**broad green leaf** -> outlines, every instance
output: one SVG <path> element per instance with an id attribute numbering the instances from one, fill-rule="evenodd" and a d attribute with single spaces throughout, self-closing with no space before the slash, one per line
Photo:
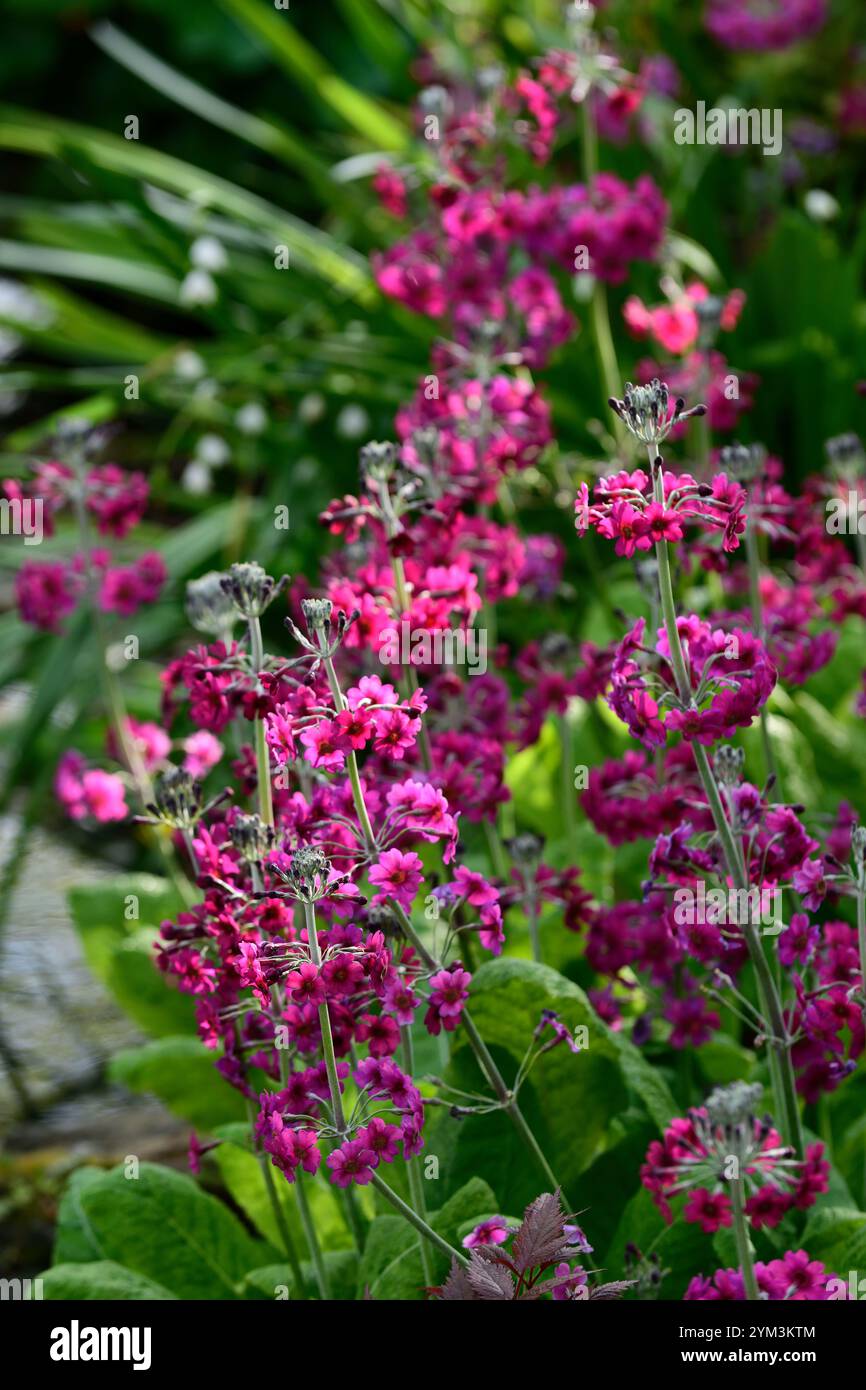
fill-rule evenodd
<path id="1" fill-rule="evenodd" d="M 83 1264 L 68 1263 L 54 1266 L 42 1275 L 43 1296 L 46 1300 L 63 1301 L 101 1300 L 108 1301 L 134 1300 L 139 1301 L 172 1300 L 177 1296 L 162 1285 L 113 1261 L 96 1261 Z"/>
<path id="2" fill-rule="evenodd" d="M 212 1152 L 223 1181 L 232 1197 L 258 1231 L 276 1249 L 282 1249 L 279 1229 L 262 1169 L 262 1158 L 250 1151 L 249 1124 L 237 1124 L 218 1126 L 213 1134 L 225 1142 Z M 351 1245 L 351 1236 L 344 1218 L 337 1189 L 320 1174 L 313 1178 L 301 1176 L 322 1246 L 328 1250 Z M 298 1252 L 305 1250 L 305 1240 L 297 1206 L 295 1186 L 287 1182 L 266 1156 L 275 1194 Z"/>
<path id="3" fill-rule="evenodd" d="M 851 1208 L 833 1207 L 815 1208 L 809 1216 L 803 1236 L 802 1244 L 812 1258 L 822 1261 L 829 1270 L 847 1280 L 850 1271 L 857 1271 L 860 1277 L 866 1276 L 866 1213 Z"/>
<path id="4" fill-rule="evenodd" d="M 543 965 L 510 957 L 486 963 L 473 975 L 470 1004 L 473 1020 L 492 1053 L 508 1086 L 512 1082 L 544 1008 L 554 1010 L 569 1028 L 586 1027 L 589 1045 L 577 1055 L 563 1045 L 544 1055 L 534 1066 L 520 1092 L 520 1107 L 572 1209 L 581 1207 L 579 1175 L 609 1143 L 614 1118 L 629 1108 L 632 1100 L 645 1107 L 658 1127 L 668 1123 L 677 1107 L 664 1081 L 627 1039 L 609 1030 L 593 1011 L 583 991 L 576 984 Z M 549 1184 L 539 1164 L 532 1159 L 508 1116 L 501 1112 L 454 1121 L 447 1113 L 440 1118 L 431 1137 L 431 1149 L 437 1154 L 450 1191 L 475 1174 L 489 1180 L 508 1210 L 520 1210 Z M 461 1031 L 455 1035 L 452 1083 L 468 1091 L 488 1090 Z"/>
<path id="5" fill-rule="evenodd" d="M 361 1298 L 368 1289 L 372 1299 L 418 1300 L 422 1298 L 425 1284 L 417 1234 L 399 1215 L 378 1216 L 371 1226 L 360 1267 L 358 1294 Z M 462 1232 L 487 1216 L 497 1213 L 496 1199 L 488 1184 L 476 1177 L 469 1180 L 439 1210 L 427 1214 L 433 1228 L 458 1250 Z M 435 1279 L 439 1282 L 448 1274 L 448 1259 L 430 1244 L 429 1251 Z M 429 1198 L 432 1183 L 425 1183 Z"/>
<path id="6" fill-rule="evenodd" d="M 217 1299 L 234 1297 L 236 1288 L 249 1270 L 262 1266 L 274 1255 L 267 1245 L 250 1237 L 235 1216 L 217 1199 L 201 1190 L 190 1177 L 154 1164 L 141 1163 L 137 1178 L 126 1177 L 122 1165 L 81 1185 L 77 1195 L 82 1216 L 103 1259 L 120 1264 L 132 1272 L 163 1286 L 169 1294 L 185 1299 Z"/>
<path id="7" fill-rule="evenodd" d="M 110 1061 L 109 1077 L 137 1093 L 154 1094 L 174 1113 L 199 1130 L 210 1134 L 218 1125 L 244 1118 L 245 1108 L 242 1096 L 227 1083 L 216 1069 L 217 1054 L 207 1049 L 197 1038 L 181 1036 L 160 1038 L 141 1047 L 122 1051 Z"/>
<path id="8" fill-rule="evenodd" d="M 145 1032 L 155 1037 L 169 1037 L 188 1032 L 192 1035 L 195 1031 L 195 1004 L 191 996 L 182 993 L 171 979 L 157 969 L 154 958 L 155 933 L 151 927 L 144 927 L 128 940 L 115 944 L 108 965 L 106 983 L 113 996 L 133 1021 Z"/>
<path id="9" fill-rule="evenodd" d="M 275 1264 L 251 1271 L 245 1278 L 239 1290 L 239 1297 L 246 1299 L 277 1300 L 285 1299 L 287 1291 L 291 1298 L 299 1298 L 291 1269 L 286 1264 Z M 331 1295 L 334 1300 L 350 1301 L 354 1299 L 358 1276 L 358 1256 L 354 1250 L 324 1250 L 323 1259 Z M 310 1261 L 302 1261 L 301 1270 L 306 1287 L 300 1296 L 309 1296 L 309 1291 L 315 1288 L 314 1271 Z"/>
<path id="10" fill-rule="evenodd" d="M 76 886 L 69 891 L 68 900 L 72 918 L 81 939 L 88 964 L 93 972 L 103 983 L 107 983 L 115 947 L 134 936 L 146 924 L 156 930 L 163 919 L 173 917 L 183 906 L 177 892 L 167 880 L 146 874 L 127 875 Z"/>

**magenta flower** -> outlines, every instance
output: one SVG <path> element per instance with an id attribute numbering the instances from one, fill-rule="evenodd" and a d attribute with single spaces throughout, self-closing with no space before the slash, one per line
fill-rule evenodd
<path id="1" fill-rule="evenodd" d="M 484 1245 L 502 1245 L 508 1238 L 511 1233 L 505 1219 L 500 1216 L 495 1216 L 480 1223 L 462 1239 L 462 1245 L 469 1250 Z"/>
<path id="2" fill-rule="evenodd" d="M 308 961 L 303 963 L 296 969 L 285 976 L 285 987 L 291 994 L 296 1004 L 303 1005 L 319 1005 L 324 1003 L 326 999 L 325 981 L 314 963 Z"/>
<path id="3" fill-rule="evenodd" d="M 379 1160 L 378 1155 L 361 1137 L 348 1141 L 329 1155 L 326 1161 L 331 1171 L 331 1181 L 339 1187 L 346 1188 L 353 1182 L 363 1186 L 369 1184 Z"/>
<path id="4" fill-rule="evenodd" d="M 370 882 L 380 890 L 372 901 L 377 903 L 394 900 L 404 908 L 409 909 L 421 885 L 423 864 L 415 851 L 403 852 L 397 849 L 390 849 L 381 854 L 377 863 L 371 866 L 368 875 Z"/>

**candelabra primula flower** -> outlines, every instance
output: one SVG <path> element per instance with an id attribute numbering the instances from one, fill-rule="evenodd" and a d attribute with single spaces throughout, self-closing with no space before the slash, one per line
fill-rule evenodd
<path id="1" fill-rule="evenodd" d="M 782 1258 L 766 1262 L 756 1261 L 754 1267 L 756 1282 L 763 1298 L 769 1301 L 822 1301 L 847 1297 L 847 1292 L 840 1288 L 841 1281 L 830 1273 L 821 1262 L 811 1259 L 806 1250 L 787 1251 Z M 745 1301 L 747 1297 L 742 1271 L 738 1268 L 718 1269 L 709 1277 L 699 1275 L 691 1280 L 684 1296 L 685 1301 Z"/>
<path id="2" fill-rule="evenodd" d="M 623 317 L 628 328 L 633 335 L 640 338 L 651 336 L 668 354 L 679 355 L 689 351 L 698 341 L 702 328 L 702 318 L 708 317 L 711 311 L 716 311 L 718 326 L 725 331 L 732 331 L 736 326 L 745 301 L 743 291 L 735 290 L 723 299 L 716 299 L 702 282 L 689 283 L 682 291 L 672 286 L 669 303 L 647 307 L 638 296 L 629 296 L 623 307 Z"/>
<path id="3" fill-rule="evenodd" d="M 678 618 L 677 625 L 693 693 L 687 706 L 675 690 L 666 633 L 661 628 L 653 653 L 643 646 L 644 620 L 640 619 L 620 643 L 613 665 L 608 703 L 637 739 L 648 748 L 663 747 L 671 731 L 681 734 L 688 740 L 708 745 L 733 736 L 738 728 L 747 727 L 766 702 L 776 682 L 776 671 L 761 641 L 752 633 L 740 628 L 728 633 L 692 616 Z"/>
<path id="4" fill-rule="evenodd" d="M 129 814 L 124 783 L 121 777 L 98 768 L 89 767 L 85 758 L 74 750 L 68 750 L 60 760 L 55 775 L 54 790 L 61 805 L 72 819 L 79 820 L 90 818 L 102 824 L 125 820 Z"/>
<path id="5" fill-rule="evenodd" d="M 773 1126 L 770 1117 L 759 1118 L 754 1112 L 761 1095 L 761 1087 L 739 1082 L 715 1090 L 704 1107 L 689 1110 L 687 1117 L 675 1119 L 665 1131 L 662 1140 L 651 1142 L 640 1177 L 668 1224 L 674 1219 L 670 1200 L 687 1193 L 683 1216 L 686 1221 L 698 1223 L 708 1234 L 733 1224 L 733 1205 L 726 1188 L 732 1180 L 742 1182 L 747 1193 L 746 1215 L 754 1215 L 756 1225 L 775 1225 L 790 1208 L 811 1206 L 819 1193 L 826 1190 L 830 1165 L 823 1159 L 823 1144 L 810 1145 L 805 1161 L 796 1160 Z M 767 1188 L 772 1189 L 772 1201 L 768 1200 Z"/>
<path id="6" fill-rule="evenodd" d="M 604 538 L 614 541 L 616 554 L 629 558 L 640 552 L 651 551 L 658 542 L 677 543 L 683 539 L 686 527 L 693 526 L 722 533 L 723 550 L 730 552 L 738 548 L 745 525 L 746 492 L 720 473 L 708 484 L 700 484 L 690 475 L 662 471 L 664 501 L 654 500 L 652 479 L 640 468 L 631 472 L 625 471 L 600 479 L 595 485 L 591 497 L 587 483 L 581 484 L 574 505 L 576 530 L 581 537 L 591 528 Z M 665 426 L 656 419 L 644 417 L 624 405 L 622 418 L 633 421 L 629 427 L 650 438 Z M 674 414 L 662 420 L 681 418 Z"/>
<path id="7" fill-rule="evenodd" d="M 784 49 L 812 35 L 821 29 L 827 17 L 827 0 L 708 0 L 704 17 L 705 26 L 711 35 L 726 48 L 759 52 Z"/>

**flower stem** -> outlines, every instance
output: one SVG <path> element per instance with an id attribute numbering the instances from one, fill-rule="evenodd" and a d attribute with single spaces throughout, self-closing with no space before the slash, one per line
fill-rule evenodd
<path id="1" fill-rule="evenodd" d="M 423 1184 L 417 1155 L 406 1157 L 406 1165 L 412 1206 L 419 1217 L 426 1221 L 427 1215 Z M 402 1052 L 404 1069 L 410 1077 L 414 1077 L 414 1050 L 412 1038 L 411 1025 L 401 1025 Z M 420 1237 L 418 1244 L 425 1283 L 428 1287 L 434 1283 L 427 1245 Z"/>
<path id="2" fill-rule="evenodd" d="M 760 588 L 760 558 L 758 550 L 757 535 L 752 524 L 747 524 L 745 535 L 745 543 L 748 567 L 751 612 L 754 626 L 761 640 L 765 642 L 765 627 Z M 759 713 L 765 764 L 768 777 L 773 777 L 781 795 L 782 791 L 768 726 L 766 710 L 762 707 Z"/>
<path id="3" fill-rule="evenodd" d="M 475 1054 L 481 1069 L 495 1093 L 503 1110 L 507 1113 L 518 1133 L 535 1159 L 552 1191 L 559 1189 L 567 1202 L 562 1186 L 556 1177 L 522 1112 L 516 1097 L 508 1088 L 468 1009 L 463 1009 L 461 1020 L 468 1040 Z M 429 951 L 417 933 L 408 915 L 400 905 L 395 903 L 394 910 L 408 939 L 429 970 L 442 969 L 441 963 Z"/>
<path id="4" fill-rule="evenodd" d="M 760 1301 L 760 1295 L 754 1269 L 752 1247 L 744 1207 L 743 1186 L 742 1177 L 731 1180 L 730 1186 L 733 1211 L 733 1224 L 739 1263 L 742 1272 L 745 1295 L 748 1301 Z"/>
<path id="5" fill-rule="evenodd" d="M 346 1128 L 329 1011 L 326 1001 L 317 1008 L 322 1036 L 322 1046 L 329 1086 L 334 1125 L 341 1135 L 345 1134 Z M 304 902 L 304 914 L 311 959 L 316 968 L 321 969 L 322 957 L 318 940 L 314 905 L 310 902 Z"/>
<path id="6" fill-rule="evenodd" d="M 260 1153 L 259 1159 L 266 1188 L 276 1224 L 296 1286 L 299 1298 L 304 1296 L 305 1285 L 299 1260 L 279 1199 L 273 1177 L 272 1166 L 266 1153 Z"/>
<path id="7" fill-rule="evenodd" d="M 863 1010 L 864 1027 L 866 1027 L 866 868 L 861 865 L 858 874 L 856 899 L 858 944 L 861 979 L 860 994 L 864 997 Z"/>
<path id="8" fill-rule="evenodd" d="M 273 802 L 270 769 L 270 760 L 264 720 L 257 716 L 254 723 L 254 738 L 257 768 L 257 777 L 259 812 L 262 821 L 269 826 L 274 824 Z M 260 619 L 252 616 L 249 621 L 250 656 L 257 682 L 264 663 L 263 646 Z"/>
<path id="9" fill-rule="evenodd" d="M 748 916 L 742 925 L 743 935 L 755 973 L 763 1018 L 769 1032 L 770 1066 L 777 1120 L 787 1142 L 800 1157 L 803 1152 L 803 1136 L 790 1051 L 791 1042 L 787 1030 L 779 994 L 759 936 Z M 736 841 L 724 808 L 705 749 L 696 741 L 690 745 L 722 848 L 729 876 L 737 889 L 747 893 L 749 885 L 741 848 Z M 656 545 L 661 606 L 675 681 L 680 698 L 686 706 L 692 704 L 692 688 L 679 635 L 671 574 L 668 542 L 660 541 Z M 662 473 L 655 466 L 657 451 L 651 446 L 649 450 L 656 502 L 664 502 Z"/>
<path id="10" fill-rule="evenodd" d="M 606 287 L 603 281 L 596 278 L 590 303 L 590 314 L 597 359 L 605 392 L 607 398 L 617 395 L 622 381 L 611 330 Z M 592 103 L 594 93 L 590 89 L 581 104 L 581 162 L 584 182 L 588 185 L 594 180 L 599 171 L 597 128 Z M 623 451 L 626 443 L 627 433 L 620 419 L 614 418 L 614 432 L 619 452 Z"/>
<path id="11" fill-rule="evenodd" d="M 372 1182 L 374 1186 L 391 1206 L 413 1226 L 426 1241 L 433 1245 L 448 1257 L 456 1260 L 466 1267 L 469 1262 L 465 1256 L 446 1241 L 393 1190 L 374 1169 L 372 1176 Z"/>
<path id="12" fill-rule="evenodd" d="M 310 1254 L 316 1281 L 322 1300 L 330 1300 L 332 1295 L 322 1252 L 318 1240 L 305 1186 L 306 1179 L 302 1175 L 301 1170 L 297 1170 L 295 1177 L 295 1187 L 300 1217 Z"/>
<path id="13" fill-rule="evenodd" d="M 368 850 L 375 849 L 375 838 L 363 794 L 355 749 L 350 749 L 347 755 L 347 766 L 355 808 Z M 338 712 L 347 708 L 331 657 L 325 657 L 323 661 L 333 699 Z"/>

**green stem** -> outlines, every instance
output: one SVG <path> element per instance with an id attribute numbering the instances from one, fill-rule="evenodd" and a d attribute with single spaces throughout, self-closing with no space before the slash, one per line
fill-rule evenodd
<path id="1" fill-rule="evenodd" d="M 346 1128 L 330 1016 L 327 1002 L 323 1002 L 318 1009 L 318 1014 L 322 1036 L 322 1046 L 329 1086 L 334 1125 L 342 1137 L 346 1134 Z M 310 902 L 304 902 L 304 914 L 311 959 L 319 970 L 323 961 L 317 935 L 317 930 L 314 905 Z"/>
<path id="2" fill-rule="evenodd" d="M 422 1176 L 420 1171 L 418 1155 L 406 1158 L 406 1165 L 412 1206 L 419 1217 L 426 1222 L 427 1215 Z M 414 1077 L 414 1050 L 412 1038 L 411 1025 L 401 1025 L 402 1052 L 404 1069 L 410 1077 Z M 427 1245 L 424 1239 L 420 1238 L 418 1243 L 425 1284 L 428 1288 L 433 1282 L 433 1275 Z"/>
<path id="3" fill-rule="evenodd" d="M 261 1153 L 259 1157 L 264 1180 L 275 1221 L 290 1267 L 299 1297 L 304 1297 L 305 1284 L 299 1260 L 279 1199 L 274 1181 L 271 1162 L 267 1154 Z"/>
<path id="4" fill-rule="evenodd" d="M 777 1120 L 787 1142 L 800 1157 L 803 1152 L 803 1135 L 790 1052 L 791 1041 L 786 1028 L 780 997 L 759 936 L 748 916 L 742 925 L 743 935 L 755 973 L 763 1018 L 769 1031 L 770 1066 Z M 735 839 L 704 747 L 695 741 L 690 745 L 722 848 L 729 876 L 738 890 L 747 893 L 749 885 L 741 849 Z M 676 685 L 681 700 L 687 708 L 692 702 L 692 688 L 679 636 L 670 565 L 668 542 L 656 543 L 661 607 Z M 649 447 L 655 501 L 663 502 L 663 483 L 661 472 L 654 467 L 657 451 Z"/>
<path id="5" fill-rule="evenodd" d="M 254 740 L 257 768 L 257 780 L 259 807 L 259 815 L 264 823 L 271 826 L 274 824 L 274 817 L 270 767 L 270 758 L 264 720 L 258 717 L 254 721 Z M 249 621 L 250 656 L 254 673 L 258 682 L 264 663 L 263 646 L 260 619 L 252 616 Z"/>
<path id="6" fill-rule="evenodd" d="M 374 1169 L 372 1177 L 373 1185 L 398 1213 L 414 1227 L 422 1237 L 450 1259 L 453 1259 L 466 1267 L 469 1262 L 465 1256 L 446 1241 L 395 1192 Z"/>
<path id="7" fill-rule="evenodd" d="M 305 1185 L 306 1180 L 298 1168 L 295 1175 L 295 1188 L 301 1222 L 304 1230 L 306 1240 L 310 1253 L 316 1281 L 322 1300 L 330 1300 L 332 1296 L 324 1260 L 317 1236 L 308 1200 Z"/>
<path id="8" fill-rule="evenodd" d="M 398 556 L 392 556 L 392 570 L 394 578 L 398 612 L 398 623 L 402 624 L 411 607 L 406 584 L 405 571 L 402 558 Z M 429 772 L 432 768 L 432 752 L 426 725 L 422 719 L 419 737 L 419 743 L 424 769 Z M 406 683 L 410 696 L 418 691 L 419 685 L 416 672 L 411 661 L 403 668 Z"/>
<path id="9" fill-rule="evenodd" d="M 573 748 L 572 729 L 567 711 L 558 716 L 558 720 L 561 748 L 561 792 L 563 821 L 569 841 L 574 833 L 576 824 L 575 805 L 576 800 L 575 793 L 573 763 Z"/>
<path id="10" fill-rule="evenodd" d="M 475 1054 L 481 1069 L 495 1093 L 503 1110 L 507 1113 L 520 1136 L 535 1159 L 553 1191 L 559 1189 L 567 1201 L 562 1185 L 558 1180 L 523 1115 L 516 1097 L 508 1088 L 468 1009 L 463 1009 L 461 1020 L 468 1040 Z M 399 904 L 395 904 L 394 910 L 408 939 L 429 970 L 439 970 L 443 966 L 429 951 L 419 936 L 406 912 Z"/>
<path id="11" fill-rule="evenodd" d="M 483 822 L 492 868 L 495 875 L 507 884 L 509 880 L 509 869 L 504 847 L 496 825 L 486 818 Z"/>
<path id="12" fill-rule="evenodd" d="M 562 1189 L 520 1110 L 516 1098 L 508 1089 L 468 1012 L 465 1008 L 461 1016 L 469 1040 L 484 1072 L 502 1104 L 526 1144 L 537 1160 L 553 1190 Z M 375 840 L 365 803 L 354 752 L 347 757 L 355 809 L 371 849 L 375 847 Z M 408 915 L 399 903 L 394 902 L 393 907 L 407 937 L 429 969 L 439 971 L 443 964 L 434 957 L 418 935 Z M 332 660 L 325 657 L 324 664 L 333 698 L 338 709 L 346 708 Z M 315 941 L 315 925 L 311 935 Z"/>
<path id="13" fill-rule="evenodd" d="M 760 1301 L 760 1293 L 756 1279 L 753 1262 L 753 1254 L 744 1204 L 742 1177 L 731 1180 L 730 1186 L 733 1214 L 734 1232 L 739 1263 L 742 1272 L 745 1295 L 748 1301 Z"/>
<path id="14" fill-rule="evenodd" d="M 363 794 L 355 751 L 351 748 L 347 755 L 347 767 L 355 807 L 368 851 L 375 850 L 375 838 Z M 336 711 L 341 711 L 347 708 L 331 657 L 326 657 L 323 661 Z"/>
<path id="15" fill-rule="evenodd" d="M 256 1149 L 268 1197 L 277 1227 L 293 1276 L 298 1296 L 303 1297 L 305 1293 L 305 1284 L 298 1256 L 280 1204 L 275 1184 L 269 1155 L 259 1149 L 253 1123 L 254 1112 L 252 1102 L 247 1098 L 247 1111 L 253 1144 Z"/>
<path id="16" fill-rule="evenodd" d="M 745 540 L 748 568 L 750 599 L 750 607 L 754 626 L 762 642 L 766 641 L 763 607 L 760 592 L 760 558 L 758 550 L 757 535 L 751 523 L 746 526 Z M 769 731 L 766 709 L 762 707 L 759 714 L 764 755 L 767 775 L 774 778 L 780 794 L 783 797 Z"/>
<path id="17" fill-rule="evenodd" d="M 603 281 L 595 279 L 590 306 L 590 313 L 595 349 L 606 398 L 619 396 L 622 382 L 611 330 L 606 287 Z M 584 182 L 588 185 L 595 179 L 599 171 L 597 128 L 592 107 L 593 91 L 589 90 L 581 105 L 581 162 Z M 623 452 L 627 439 L 627 433 L 620 419 L 614 417 L 614 431 L 619 451 Z"/>
<path id="18" fill-rule="evenodd" d="M 861 995 L 864 996 L 863 1013 L 864 1027 L 866 1027 L 866 870 L 861 866 L 858 875 L 857 898 L 857 932 L 861 979 Z"/>

